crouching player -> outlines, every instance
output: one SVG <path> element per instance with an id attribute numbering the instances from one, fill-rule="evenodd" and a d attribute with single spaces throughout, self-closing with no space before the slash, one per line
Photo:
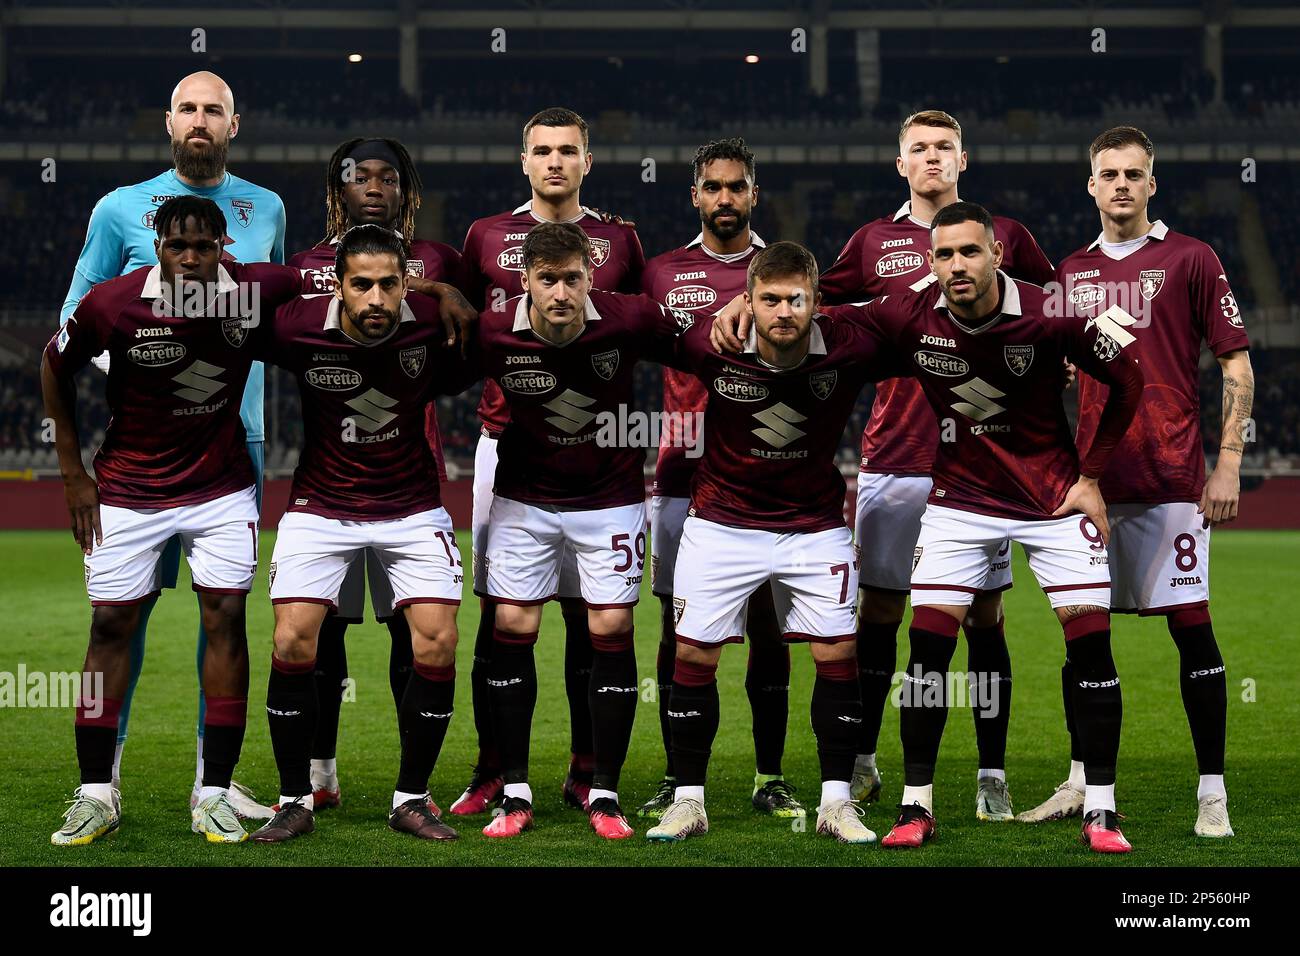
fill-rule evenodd
<path id="1" fill-rule="evenodd" d="M 392 829 L 435 841 L 456 839 L 426 790 L 452 714 L 456 625 L 463 575 L 451 521 L 441 504 L 436 466 L 424 431 L 425 407 L 433 395 L 461 392 L 476 379 L 475 362 L 444 346 L 445 334 L 432 299 L 407 294 L 407 261 L 401 237 L 378 225 L 361 225 L 348 230 L 337 245 L 335 293 L 302 297 L 279 311 L 265 347 L 266 360 L 290 370 L 297 380 L 303 409 L 306 439 L 271 562 L 271 595 L 275 613 L 274 650 L 266 700 L 272 744 L 282 783 L 277 815 L 253 835 L 254 841 L 274 843 L 312 832 L 314 820 L 310 762 L 319 709 L 314 673 L 318 634 L 329 609 L 335 605 L 349 565 L 366 548 L 376 553 L 410 626 L 414 664 L 399 709 L 401 760 L 388 823 Z"/>
<path id="2" fill-rule="evenodd" d="M 862 713 L 856 658 L 855 604 L 858 572 L 855 547 L 843 516 L 845 482 L 834 461 L 840 438 L 864 382 L 891 374 L 878 363 L 881 339 L 864 325 L 834 322 L 818 312 L 818 269 L 813 255 L 796 243 L 778 242 L 759 251 L 749 263 L 745 300 L 754 313 L 754 326 L 740 355 L 720 355 L 712 350 L 706 326 L 691 330 L 678 344 L 683 363 L 708 384 L 707 439 L 693 482 L 673 583 L 676 624 L 676 664 L 668 710 L 676 781 L 675 798 L 647 838 L 673 842 L 708 831 L 704 794 L 707 765 L 720 718 L 716 671 L 724 644 L 742 641 L 745 603 L 758 588 L 770 582 L 779 628 L 787 642 L 809 642 L 816 669 L 811 714 L 823 779 L 816 831 L 846 843 L 872 843 L 877 836 L 860 821 L 861 809 L 849 798 Z"/>

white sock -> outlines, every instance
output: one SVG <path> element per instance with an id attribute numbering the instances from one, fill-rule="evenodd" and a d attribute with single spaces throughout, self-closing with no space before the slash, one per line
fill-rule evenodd
<path id="1" fill-rule="evenodd" d="M 313 786 L 319 781 L 331 783 L 336 781 L 337 777 L 336 759 L 332 758 L 327 760 L 313 758 L 310 762 L 310 774 Z"/>
<path id="2" fill-rule="evenodd" d="M 694 799 L 702 804 L 704 801 L 704 786 L 676 786 L 674 798 L 676 800 Z"/>
<path id="3" fill-rule="evenodd" d="M 81 784 L 80 789 L 83 796 L 91 797 L 111 806 L 113 806 L 112 787 L 111 783 L 103 784 Z"/>
<path id="4" fill-rule="evenodd" d="M 1114 785 L 1085 785 L 1084 816 L 1095 810 L 1104 810 L 1115 811 L 1116 807 L 1114 793 Z"/>
<path id="5" fill-rule="evenodd" d="M 531 788 L 528 783 L 517 783 L 513 784 L 505 784 L 503 792 L 505 798 L 510 798 L 523 799 L 531 804 L 533 799 Z"/>
<path id="6" fill-rule="evenodd" d="M 932 793 L 934 785 L 916 786 L 905 786 L 901 800 L 902 805 L 918 804 L 932 813 L 933 809 Z"/>
<path id="7" fill-rule="evenodd" d="M 124 747 L 126 741 L 119 741 L 116 745 L 112 771 L 112 780 L 116 786 L 120 780 L 120 774 L 121 760 Z"/>
<path id="8" fill-rule="evenodd" d="M 197 737 L 196 770 L 195 781 L 196 785 L 201 787 L 204 770 L 203 752 L 204 744 L 204 737 L 201 735 Z"/>
<path id="9" fill-rule="evenodd" d="M 392 809 L 396 809 L 401 805 L 411 800 L 424 800 L 430 795 L 426 792 L 422 793 L 407 793 L 399 791 L 394 791 L 392 802 Z"/>
<path id="10" fill-rule="evenodd" d="M 979 769 L 977 772 L 977 780 L 987 777 L 991 777 L 1005 783 L 1006 779 L 1006 774 L 1004 769 Z"/>
<path id="11" fill-rule="evenodd" d="M 592 788 L 589 793 L 589 804 L 593 804 L 599 799 L 610 799 L 618 802 L 618 796 L 616 791 Z"/>
<path id="12" fill-rule="evenodd" d="M 282 809 L 289 803 L 298 802 L 310 810 L 314 810 L 314 799 L 313 795 L 309 793 L 304 796 L 292 796 L 280 795 L 279 800 L 279 804 Z"/>
<path id="13" fill-rule="evenodd" d="M 1199 800 L 1209 796 L 1218 796 L 1227 797 L 1224 775 L 1200 775 L 1197 796 Z"/>
<path id="14" fill-rule="evenodd" d="M 848 781 L 838 781 L 830 780 L 822 782 L 821 798 L 819 807 L 827 806 L 832 802 L 850 800 L 850 785 Z"/>
<path id="15" fill-rule="evenodd" d="M 858 754 L 856 757 L 856 765 L 864 767 L 875 767 L 876 757 L 875 753 L 870 754 Z"/>
<path id="16" fill-rule="evenodd" d="M 1077 789 L 1084 789 L 1086 782 L 1083 762 L 1072 760 L 1068 780 L 1069 784 Z"/>
<path id="17" fill-rule="evenodd" d="M 202 802 L 210 797 L 228 792 L 228 788 L 212 786 L 200 786 L 198 801 Z"/>

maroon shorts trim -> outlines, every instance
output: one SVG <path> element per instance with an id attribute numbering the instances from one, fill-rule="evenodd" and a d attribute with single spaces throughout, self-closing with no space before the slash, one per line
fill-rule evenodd
<path id="1" fill-rule="evenodd" d="M 976 593 L 981 594 L 991 594 L 1000 593 L 1009 590 L 1014 587 L 1014 582 L 1010 582 L 998 588 L 981 589 Z"/>
<path id="2" fill-rule="evenodd" d="M 1164 616 L 1174 611 L 1204 608 L 1208 608 L 1208 600 L 1174 605 L 1170 605 L 1141 609 L 1135 611 L 1124 611 L 1119 613 L 1136 613 L 1140 616 Z"/>
<path id="3" fill-rule="evenodd" d="M 102 606 L 130 606 L 135 605 L 159 596 L 162 589 L 158 589 L 137 598 L 126 600 L 102 600 L 90 599 L 91 605 L 95 607 Z"/>
<path id="4" fill-rule="evenodd" d="M 558 598 L 556 593 L 544 598 L 532 600 L 519 600 L 497 596 L 489 595 L 480 595 L 491 601 L 496 603 L 522 607 L 529 607 L 543 605 Z"/>
<path id="5" fill-rule="evenodd" d="M 1097 582 L 1097 583 L 1051 586 L 1043 588 L 1044 593 L 1052 593 L 1073 590 L 1082 590 L 1086 589 L 1091 590 L 1103 588 L 1109 589 L 1111 586 L 1110 582 Z"/>
<path id="6" fill-rule="evenodd" d="M 591 603 L 581 599 L 575 600 L 582 600 L 589 610 L 602 610 L 631 608 L 636 606 L 640 602 L 636 601 L 619 603 L 597 604 Z"/>
<path id="7" fill-rule="evenodd" d="M 825 636 L 813 635 L 801 632 L 785 632 L 782 639 L 788 643 L 808 643 L 837 644 L 856 639 L 856 634 Z"/>
<path id="8" fill-rule="evenodd" d="M 455 606 L 461 605 L 461 599 L 451 599 L 431 597 L 414 597 L 401 600 L 393 604 L 394 610 L 414 604 L 435 604 Z"/>
<path id="9" fill-rule="evenodd" d="M 730 636 L 720 641 L 714 642 L 699 641 L 676 634 L 676 642 L 699 648 L 706 649 L 734 643 L 744 643 L 744 636 Z"/>
<path id="10" fill-rule="evenodd" d="M 200 585 L 195 583 L 191 585 L 193 591 L 202 593 L 221 594 L 239 594 L 246 595 L 251 592 L 251 588 L 239 589 L 216 588 Z"/>
<path id="11" fill-rule="evenodd" d="M 956 591 L 972 594 L 980 594 L 982 589 L 957 585 L 933 584 L 914 584 L 911 590 Z"/>
<path id="12" fill-rule="evenodd" d="M 270 602 L 274 605 L 298 603 L 321 605 L 334 609 L 337 609 L 337 604 L 333 601 L 329 599 L 313 597 L 284 597 L 280 598 L 273 598 Z"/>

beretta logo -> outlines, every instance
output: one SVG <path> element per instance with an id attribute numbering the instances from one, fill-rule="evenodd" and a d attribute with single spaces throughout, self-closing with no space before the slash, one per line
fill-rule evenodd
<path id="1" fill-rule="evenodd" d="M 769 389 L 762 384 L 734 376 L 720 376 L 714 380 L 715 391 L 723 397 L 742 402 L 753 402 L 765 400 L 770 394 Z"/>
<path id="2" fill-rule="evenodd" d="M 925 258 L 920 254 L 914 251 L 897 251 L 881 257 L 876 264 L 876 272 L 882 279 L 907 274 L 919 268 L 925 264 Z"/>
<path id="3" fill-rule="evenodd" d="M 507 248 L 500 253 L 497 260 L 499 268 L 518 271 L 522 269 L 522 265 L 523 261 L 521 245 L 516 245 Z"/>
<path id="4" fill-rule="evenodd" d="M 156 367 L 168 365 L 178 361 L 185 357 L 187 351 L 185 346 L 176 342 L 164 342 L 158 341 L 141 343 L 129 349 L 127 354 L 131 361 L 145 366 Z"/>
<path id="5" fill-rule="evenodd" d="M 967 362 L 961 358 L 927 350 L 918 350 L 914 355 L 915 362 L 922 368 L 935 374 L 947 377 L 956 377 L 967 374 L 969 367 Z"/>
<path id="6" fill-rule="evenodd" d="M 711 287 L 695 284 L 691 284 L 676 287 L 670 290 L 665 297 L 665 304 L 671 308 L 693 310 L 707 307 L 715 302 L 717 297 L 716 293 Z"/>
<path id="7" fill-rule="evenodd" d="M 557 381 L 555 374 L 539 370 L 520 370 L 505 374 L 500 378 L 499 383 L 504 389 L 521 394 L 530 395 L 542 394 L 556 387 Z"/>
<path id="8" fill-rule="evenodd" d="M 337 367 L 319 367 L 308 369 L 305 375 L 306 381 L 313 386 L 324 390 L 335 391 L 344 391 L 359 387 L 362 383 L 362 376 L 354 370 Z"/>

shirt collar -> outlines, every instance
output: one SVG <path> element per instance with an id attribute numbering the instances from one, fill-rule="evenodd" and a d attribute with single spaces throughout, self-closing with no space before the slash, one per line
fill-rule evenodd
<path id="1" fill-rule="evenodd" d="M 522 205 L 513 210 L 512 215 L 528 214 L 538 222 L 550 222 L 532 212 L 532 203 L 531 199 Z M 565 222 L 576 222 L 587 216 L 599 218 L 590 208 L 584 206 L 580 206 L 580 213 Z"/>
<path id="2" fill-rule="evenodd" d="M 396 333 L 397 325 L 418 320 L 406 301 L 402 300 L 399 311 L 399 322 L 391 333 L 384 338 L 373 342 L 360 342 L 353 339 L 343 330 L 341 319 L 342 315 L 341 300 L 332 294 L 330 303 L 327 308 L 324 329 L 328 331 L 337 331 L 351 342 L 366 347 L 370 347 L 384 343 Z"/>
<path id="3" fill-rule="evenodd" d="M 164 285 L 161 275 L 161 263 L 152 267 L 148 273 L 141 294 L 141 298 L 152 299 L 164 298 Z M 230 275 L 223 265 L 219 263 L 217 273 L 217 295 L 230 293 L 238 288 L 238 284 Z"/>
<path id="4" fill-rule="evenodd" d="M 808 356 L 816 355 L 823 356 L 827 354 L 827 349 L 823 334 L 817 320 L 817 314 L 814 314 L 810 331 Z M 757 355 L 757 333 L 756 322 L 751 324 L 745 344 L 744 353 Z"/>
<path id="5" fill-rule="evenodd" d="M 529 307 L 530 297 L 526 294 L 520 297 L 517 304 L 512 328 L 512 332 L 533 332 L 529 317 Z M 584 322 L 599 321 L 601 317 L 589 295 L 585 301 Z"/>
<path id="6" fill-rule="evenodd" d="M 1004 315 L 1019 316 L 1023 314 L 1017 283 L 1001 270 L 997 270 L 995 280 L 999 282 L 1001 290 L 1001 307 L 998 313 L 992 316 L 977 328 L 969 329 L 949 312 L 950 319 L 966 332 L 976 333 L 982 331 L 998 321 Z M 948 306 L 945 295 L 941 291 L 933 308 L 948 311 Z"/>
<path id="7" fill-rule="evenodd" d="M 1159 240 L 1165 239 L 1169 231 L 1167 225 L 1161 220 L 1156 220 L 1151 226 L 1149 231 L 1144 238 Z M 1099 234 L 1092 244 L 1088 246 L 1086 251 L 1090 252 L 1100 247 L 1101 244 L 1104 239 L 1104 232 Z"/>
<path id="8" fill-rule="evenodd" d="M 340 241 L 339 237 L 332 237 L 327 244 L 331 246 L 336 246 Z M 399 230 L 392 230 L 399 238 L 405 240 L 405 238 Z"/>
<path id="9" fill-rule="evenodd" d="M 892 222 L 897 222 L 911 215 L 911 203 L 909 198 L 895 213 L 892 218 Z"/>
<path id="10" fill-rule="evenodd" d="M 703 231 L 683 248 L 689 249 L 699 246 L 704 253 L 721 262 L 730 263 L 738 261 L 746 257 L 755 249 L 765 248 L 765 242 L 755 233 L 751 231 L 751 246 L 741 252 L 730 254 L 719 254 L 710 250 L 703 243 Z"/>

